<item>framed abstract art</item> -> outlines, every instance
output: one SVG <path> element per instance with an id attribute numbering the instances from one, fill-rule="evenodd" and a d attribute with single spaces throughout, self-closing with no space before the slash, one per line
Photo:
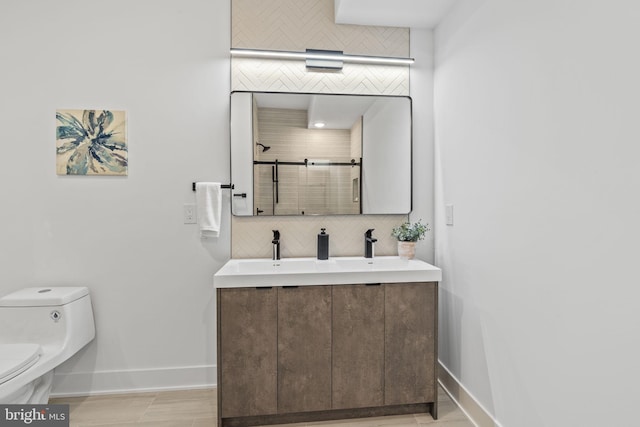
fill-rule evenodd
<path id="1" fill-rule="evenodd" d="M 128 150 L 126 128 L 126 111 L 102 110 L 56 110 L 56 169 L 58 175 L 127 175 L 128 169 Z"/>

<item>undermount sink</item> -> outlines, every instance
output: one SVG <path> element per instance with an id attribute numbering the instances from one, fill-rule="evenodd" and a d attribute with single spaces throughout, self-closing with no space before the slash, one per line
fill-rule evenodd
<path id="1" fill-rule="evenodd" d="M 360 257 L 337 257 L 326 260 L 317 260 L 313 258 L 289 258 L 276 261 L 269 259 L 230 259 L 214 276 L 214 284 L 216 288 L 253 287 L 260 286 L 291 286 L 376 283 L 419 282 L 436 282 L 441 280 L 441 269 L 420 260 L 408 260 L 397 257 L 390 257 L 384 256 L 371 259 Z"/>

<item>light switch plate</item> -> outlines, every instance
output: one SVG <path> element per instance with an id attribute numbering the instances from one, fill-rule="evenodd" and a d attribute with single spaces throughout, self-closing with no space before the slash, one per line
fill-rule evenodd
<path id="1" fill-rule="evenodd" d="M 453 205 L 451 204 L 447 204 L 446 206 L 445 204 L 445 209 L 446 225 L 453 225 Z"/>

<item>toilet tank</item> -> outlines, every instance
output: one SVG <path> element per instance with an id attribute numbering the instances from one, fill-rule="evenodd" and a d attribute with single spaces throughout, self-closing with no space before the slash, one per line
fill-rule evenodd
<path id="1" fill-rule="evenodd" d="M 88 288 L 84 287 L 39 287 L 19 290 L 0 299 L 0 343 L 37 343 L 43 346 L 57 346 L 64 347 L 64 352 L 70 354 L 74 353 L 92 340 L 95 336 L 95 327 L 91 301 Z"/>

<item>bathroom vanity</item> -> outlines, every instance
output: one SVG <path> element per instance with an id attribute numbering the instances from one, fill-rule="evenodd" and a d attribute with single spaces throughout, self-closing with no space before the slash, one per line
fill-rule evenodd
<path id="1" fill-rule="evenodd" d="M 380 257 L 373 260 L 359 257 L 343 257 L 323 261 L 307 258 L 280 260 L 231 260 L 214 275 L 217 298 L 218 410 L 219 426 L 245 426 L 427 412 L 437 419 L 437 282 L 442 279 L 440 269 L 418 260 L 403 260 L 397 257 Z"/>

